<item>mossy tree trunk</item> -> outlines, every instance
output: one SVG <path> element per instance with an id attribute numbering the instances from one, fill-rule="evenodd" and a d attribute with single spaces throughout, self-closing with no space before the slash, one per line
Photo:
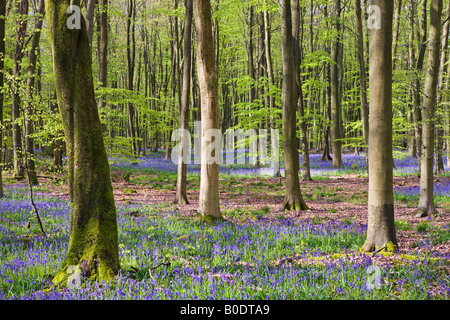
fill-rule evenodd
<path id="1" fill-rule="evenodd" d="M 198 211 L 201 217 L 207 220 L 212 219 L 222 219 L 219 204 L 219 162 L 211 159 L 211 157 L 219 158 L 218 153 L 220 149 L 211 150 L 211 146 L 214 142 L 212 138 L 206 135 L 212 130 L 216 130 L 215 138 L 220 138 L 219 123 L 219 111 L 218 80 L 215 59 L 214 41 L 212 32 L 211 9 L 210 0 L 195 0 L 193 13 L 194 11 L 197 39 L 197 67 L 201 99 L 201 118 L 202 124 L 201 133 L 202 137 L 201 142 L 201 164 L 200 187 L 199 204 Z"/>
<path id="2" fill-rule="evenodd" d="M 436 210 L 434 205 L 433 192 L 434 175 L 433 173 L 435 141 L 435 127 L 437 87 L 439 72 L 439 64 L 441 25 L 440 27 L 442 8 L 442 0 L 431 0 L 430 9 L 430 25 L 428 43 L 428 53 L 426 77 L 425 82 L 423 98 L 423 113 L 422 136 L 422 158 L 420 162 L 420 195 L 418 207 L 416 214 L 417 217 L 425 217 L 434 214 Z"/>
<path id="3" fill-rule="evenodd" d="M 191 84 L 191 67 L 192 63 L 191 58 L 192 34 L 192 24 L 193 0 L 186 0 L 185 3 L 186 8 L 184 34 L 184 50 L 183 83 L 180 113 L 180 126 L 181 132 L 180 141 L 181 145 L 185 145 L 184 141 L 189 138 L 185 136 L 185 130 L 189 130 L 189 108 Z M 178 159 L 176 196 L 175 203 L 188 203 L 186 188 L 187 164 L 185 160 L 187 155 L 189 156 L 187 149 L 181 147 Z"/>
<path id="4" fill-rule="evenodd" d="M 282 108 L 283 139 L 284 155 L 285 179 L 285 197 L 282 210 L 307 210 L 308 208 L 301 194 L 299 180 L 299 158 L 296 131 L 296 114 L 298 97 L 295 68 L 291 67 L 295 65 L 294 50 L 294 44 L 292 30 L 292 24 L 291 5 L 290 0 L 279 0 L 278 3 L 280 9 L 281 19 L 281 34 L 282 44 L 283 68 Z"/>
<path id="5" fill-rule="evenodd" d="M 380 22 L 381 28 L 370 30 L 369 104 L 370 121 L 369 126 L 369 184 L 368 207 L 368 227 L 366 240 L 361 250 L 366 252 L 370 252 L 384 248 L 388 251 L 395 250 L 397 245 L 394 222 L 393 185 L 392 131 L 392 38 L 393 0 L 374 0 L 372 4 L 378 6 L 381 10 Z"/>
<path id="6" fill-rule="evenodd" d="M 0 70 L 4 70 L 5 43 L 5 27 L 6 5 L 6 1 L 1 1 L 0 4 Z M 4 76 L 3 72 L 0 72 L 0 150 L 2 150 L 3 132 L 3 104 L 4 98 L 2 89 L 4 82 Z M 0 151 L 0 197 L 3 197 L 4 193 L 3 188 L 3 180 L 2 176 L 3 164 L 3 156 Z"/>
<path id="7" fill-rule="evenodd" d="M 67 29 L 66 22 L 70 15 L 65 12 L 70 4 L 80 5 L 79 1 L 71 1 L 45 0 L 49 37 L 52 46 L 53 64 L 58 105 L 62 117 L 67 148 L 71 210 L 70 223 L 70 239 L 68 251 L 59 272 L 53 280 L 54 284 L 64 284 L 69 266 L 79 266 L 87 276 L 93 279 L 111 280 L 119 272 L 118 237 L 116 213 L 111 183 L 109 166 L 102 135 L 102 130 L 95 97 L 92 73 L 90 47 L 83 17 L 80 31 Z"/>

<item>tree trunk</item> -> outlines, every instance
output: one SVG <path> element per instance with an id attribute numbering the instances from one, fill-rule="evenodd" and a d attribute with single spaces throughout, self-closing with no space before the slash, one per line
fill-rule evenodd
<path id="1" fill-rule="evenodd" d="M 98 59 L 99 69 L 98 80 L 100 84 L 100 87 L 107 88 L 107 69 L 108 63 L 107 59 L 108 55 L 108 0 L 99 0 L 100 20 L 100 32 L 98 38 Z M 99 109 L 105 108 L 105 103 L 104 99 L 100 96 L 99 103 Z"/>
<path id="2" fill-rule="evenodd" d="M 299 2 L 295 0 L 291 0 L 292 20 L 292 29 L 294 53 L 294 59 L 296 83 L 296 87 L 298 96 L 297 103 L 298 111 L 300 122 L 301 140 L 300 138 L 302 153 L 302 181 L 312 181 L 310 171 L 309 148 L 307 124 L 306 122 L 304 108 L 305 110 L 304 102 L 302 84 L 300 65 L 301 65 L 301 57 L 300 52 L 301 52 L 300 31 L 300 9 Z"/>
<path id="3" fill-rule="evenodd" d="M 192 35 L 192 22 L 193 0 L 186 0 L 185 3 L 186 9 L 184 29 L 184 48 L 183 83 L 180 113 L 180 142 L 182 146 L 190 144 L 184 141 L 189 138 L 185 134 L 185 130 L 189 130 L 189 108 L 191 84 L 191 68 L 192 64 L 191 57 Z M 185 160 L 189 156 L 189 151 L 185 148 L 181 148 L 178 157 L 176 198 L 175 199 L 175 203 L 189 203 L 187 197 L 186 186 L 187 164 Z"/>
<path id="4" fill-rule="evenodd" d="M 294 54 L 294 45 L 292 31 L 291 0 L 278 0 L 281 16 L 281 34 L 282 44 L 283 66 L 282 106 L 283 139 L 284 153 L 285 181 L 285 197 L 282 210 L 307 210 L 308 208 L 301 195 L 298 173 L 299 171 L 299 159 L 296 132 L 296 111 L 298 96 L 295 71 L 293 67 L 295 65 Z"/>
<path id="5" fill-rule="evenodd" d="M 67 280 L 69 266 L 77 266 L 89 279 L 112 280 L 119 272 L 118 234 L 115 207 L 108 160 L 104 145 L 101 126 L 95 97 L 91 63 L 92 63 L 85 22 L 83 18 L 81 30 L 69 30 L 66 26 L 67 15 L 65 10 L 74 1 L 46 0 L 47 23 L 52 47 L 53 63 L 58 104 L 63 123 L 68 155 L 69 191 L 71 206 L 70 229 L 70 238 L 68 252 L 58 273 L 53 280 L 54 285 L 64 285 Z"/>
<path id="6" fill-rule="evenodd" d="M 34 29 L 35 30 L 31 41 L 31 45 L 29 53 L 29 62 L 27 84 L 27 90 L 28 100 L 32 102 L 27 105 L 26 113 L 27 117 L 25 131 L 26 129 L 26 137 L 25 141 L 27 153 L 27 171 L 29 183 L 34 186 L 38 185 L 38 181 L 35 168 L 34 155 L 34 139 L 31 137 L 34 133 L 33 117 L 34 113 L 34 109 L 33 98 L 35 86 L 36 69 L 40 38 L 43 21 L 43 17 L 39 16 L 44 14 L 44 0 L 40 0 L 37 12 L 36 13 Z"/>
<path id="7" fill-rule="evenodd" d="M 357 36 L 358 53 L 359 73 L 360 84 L 361 114 L 362 119 L 366 161 L 368 167 L 368 131 L 369 123 L 368 106 L 366 90 L 367 86 L 366 75 L 366 70 L 364 54 L 364 41 L 362 23 L 362 17 L 360 0 L 355 0 L 355 12 L 356 16 Z"/>
<path id="8" fill-rule="evenodd" d="M 375 0 L 371 3 L 378 6 L 381 10 L 380 23 L 382 28 L 370 30 L 369 106 L 370 110 L 369 137 L 369 184 L 368 207 L 368 223 L 367 238 L 361 250 L 367 252 L 372 252 L 376 250 L 396 251 L 397 244 L 395 232 L 394 219 L 393 188 L 392 128 L 392 34 L 393 4 L 392 0 Z"/>
<path id="9" fill-rule="evenodd" d="M 6 7 L 6 1 L 2 1 L 0 4 L 0 70 L 4 70 L 5 45 L 5 29 Z M 3 185 L 2 170 L 3 172 L 3 129 L 3 105 L 4 99 L 3 90 L 0 90 L 0 198 L 4 196 Z M 4 80 L 4 76 L 3 72 L 0 72 L 0 88 L 3 88 Z"/>
<path id="10" fill-rule="evenodd" d="M 135 26 L 134 21 L 136 12 L 136 8 L 134 0 L 129 0 L 128 9 L 127 32 L 127 57 L 128 89 L 129 91 L 133 91 L 134 74 L 135 60 Z M 136 138 L 134 120 L 135 111 L 133 103 L 128 103 L 128 121 L 129 135 L 132 141 L 132 150 L 133 160 L 136 160 L 137 155 L 136 142 Z"/>
<path id="11" fill-rule="evenodd" d="M 443 96 L 440 92 L 444 89 L 445 67 L 445 63 L 447 59 L 447 52 L 449 27 L 450 11 L 450 3 L 448 3 L 446 7 L 445 22 L 442 30 L 443 36 L 442 34 L 441 56 L 439 66 L 439 71 L 438 90 L 437 101 L 436 105 L 438 108 L 436 114 L 436 133 L 437 137 L 436 142 L 436 173 L 445 171 L 443 157 L 444 141 L 445 131 L 442 125 L 442 123 L 446 115 L 444 106 L 441 107 L 441 103 Z"/>
<path id="12" fill-rule="evenodd" d="M 197 38 L 197 67 L 201 98 L 201 119 L 202 123 L 200 190 L 198 212 L 202 218 L 208 221 L 212 219 L 222 219 L 219 204 L 219 165 L 218 161 L 220 144 L 206 135 L 210 133 L 217 139 L 221 136 L 219 128 L 219 112 L 218 81 L 215 60 L 214 41 L 212 32 L 211 9 L 210 0 L 196 0 L 194 3 L 194 12 Z M 212 144 L 216 145 L 215 149 Z"/>
<path id="13" fill-rule="evenodd" d="M 393 65 L 393 70 L 395 70 L 396 62 L 397 58 L 396 56 L 397 50 L 397 46 L 399 33 L 400 13 L 401 15 L 402 0 L 396 0 L 395 3 L 395 7 L 396 7 L 394 20 L 393 33 L 393 43 L 392 47 Z"/>
<path id="14" fill-rule="evenodd" d="M 23 160 L 21 127 L 19 123 L 20 113 L 20 96 L 19 92 L 20 88 L 20 84 L 21 64 L 23 56 L 27 26 L 28 4 L 28 0 L 21 0 L 19 6 L 19 12 L 20 16 L 16 39 L 14 61 L 13 76 L 14 82 L 13 86 L 12 105 L 13 138 L 14 166 L 14 176 L 19 179 L 23 179 L 25 174 L 24 171 Z"/>
<path id="15" fill-rule="evenodd" d="M 334 62 L 331 67 L 331 115 L 333 123 L 332 137 L 333 143 L 333 156 L 332 165 L 334 168 L 338 168 L 342 166 L 341 145 L 342 145 L 341 138 L 341 132 L 340 128 L 341 124 L 341 113 L 339 89 L 339 71 L 342 67 L 340 62 L 341 36 L 341 26 L 340 22 L 341 4 L 341 0 L 334 0 L 335 12 L 335 30 L 337 35 L 332 48 L 331 57 Z"/>
<path id="16" fill-rule="evenodd" d="M 418 208 L 416 212 L 416 217 L 425 217 L 434 214 L 436 210 L 433 197 L 433 185 L 434 181 L 433 168 L 434 161 L 435 123 L 436 100 L 439 71 L 439 64 L 441 25 L 440 27 L 442 8 L 442 0 L 431 0 L 430 13 L 430 24 L 428 44 L 428 49 L 427 70 L 424 89 L 423 101 L 422 148 L 422 158 L 420 164 L 420 195 Z"/>

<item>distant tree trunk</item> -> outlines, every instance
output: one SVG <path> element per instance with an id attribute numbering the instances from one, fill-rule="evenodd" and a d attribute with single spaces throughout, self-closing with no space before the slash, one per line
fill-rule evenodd
<path id="1" fill-rule="evenodd" d="M 295 71 L 293 67 L 295 65 L 293 39 L 292 31 L 291 0 L 278 0 L 281 17 L 281 33 L 283 61 L 282 111 L 283 135 L 284 156 L 285 178 L 285 196 L 282 210 L 307 210 L 308 208 L 301 194 L 298 174 L 299 170 L 299 158 L 296 134 L 296 111 L 298 96 Z"/>
<path id="2" fill-rule="evenodd" d="M 201 117 L 202 125 L 200 190 L 198 212 L 203 219 L 209 220 L 222 218 L 219 205 L 219 163 L 210 158 L 219 159 L 219 148 L 212 149 L 213 143 L 218 145 L 217 141 L 213 141 L 211 137 L 206 136 L 208 132 L 216 132 L 215 140 L 220 137 L 219 124 L 219 111 L 218 82 L 215 58 L 214 44 L 212 31 L 211 10 L 210 0 L 196 0 L 194 3 L 194 12 L 197 38 L 197 67 L 201 98 Z"/>
<path id="3" fill-rule="evenodd" d="M 421 93 L 422 91 L 420 81 L 420 73 L 422 72 L 426 48 L 427 38 L 427 0 L 422 0 L 421 18 L 420 38 L 419 40 L 420 44 L 418 56 L 415 69 L 415 74 L 413 82 L 414 92 L 413 96 L 414 108 L 414 114 L 415 128 L 417 151 L 419 164 L 419 168 L 421 166 L 422 154 L 422 144 L 423 146 L 422 138 L 422 124 Z M 420 176 L 420 169 L 419 174 Z"/>
<path id="4" fill-rule="evenodd" d="M 67 254 L 57 274 L 53 280 L 53 284 L 64 286 L 67 280 L 69 266 L 78 266 L 88 278 L 109 281 L 115 277 L 120 269 L 118 247 L 118 234 L 115 207 L 108 160 L 104 145 L 101 126 L 95 97 L 91 63 L 91 57 L 85 22 L 82 18 L 81 30 L 69 30 L 66 26 L 67 17 L 66 8 L 75 1 L 46 0 L 47 23 L 49 31 L 49 37 L 52 47 L 53 65 L 58 104 L 62 118 L 68 154 L 69 194 L 71 205 L 70 230 L 70 240 Z"/>
<path id="5" fill-rule="evenodd" d="M 414 23 L 415 16 L 414 5 L 414 0 L 409 0 L 408 4 L 410 13 L 409 16 L 409 37 L 408 41 L 409 61 L 409 65 L 411 70 L 415 70 L 415 62 L 416 64 L 414 41 Z M 409 124 L 413 125 L 416 117 L 416 112 L 415 112 L 417 104 L 417 96 L 415 93 L 415 79 L 413 79 L 411 83 L 412 103 L 409 110 L 407 115 Z M 420 147 L 417 146 L 417 125 L 414 125 L 414 128 L 410 131 L 409 144 L 409 150 L 412 157 L 417 157 L 417 152 Z"/>
<path id="6" fill-rule="evenodd" d="M 302 181 L 312 181 L 310 171 L 309 150 L 308 133 L 304 110 L 305 108 L 304 103 L 300 65 L 301 65 L 301 58 L 300 51 L 301 53 L 300 30 L 300 9 L 299 2 L 295 0 L 291 0 L 292 20 L 292 33 L 293 37 L 294 59 L 296 83 L 297 92 L 298 96 L 297 103 L 300 122 L 301 140 L 300 138 L 302 153 Z"/>
<path id="7" fill-rule="evenodd" d="M 135 25 L 134 23 L 136 11 L 135 0 L 129 0 L 128 7 L 127 34 L 127 57 L 128 89 L 129 91 L 133 91 L 134 74 L 135 62 Z M 136 139 L 134 120 L 135 112 L 134 105 L 130 102 L 128 105 L 128 120 L 129 134 L 132 141 L 132 149 L 133 159 L 135 160 L 137 156 Z"/>
<path id="8" fill-rule="evenodd" d="M 99 5 L 100 15 L 99 13 L 100 21 L 100 32 L 98 38 L 98 58 L 99 70 L 98 79 L 100 86 L 106 88 L 107 86 L 107 75 L 108 59 L 107 61 L 108 53 L 108 0 L 99 0 Z M 99 109 L 105 108 L 105 100 L 100 96 L 99 103 Z"/>
<path id="9" fill-rule="evenodd" d="M 193 0 L 186 0 L 185 3 L 186 8 L 183 41 L 184 39 L 184 48 L 183 83 L 181 104 L 180 117 L 180 141 L 181 145 L 184 145 L 184 141 L 189 138 L 185 136 L 184 130 L 189 130 L 189 108 L 191 84 L 191 68 L 192 64 L 191 57 L 192 35 L 192 24 L 193 4 Z M 187 165 L 185 161 L 186 153 L 189 158 L 189 150 L 181 148 L 178 156 L 177 179 L 177 185 L 175 203 L 189 203 L 187 198 L 186 185 Z"/>
<path id="10" fill-rule="evenodd" d="M 396 55 L 397 51 L 397 47 L 399 32 L 399 27 L 400 19 L 402 4 L 402 0 L 396 0 L 395 3 L 395 13 L 393 31 L 393 43 L 392 47 L 393 65 L 393 70 L 395 70 L 396 63 L 397 57 Z"/>
<path id="11" fill-rule="evenodd" d="M 31 102 L 33 98 L 35 87 L 36 68 L 41 32 L 43 21 L 43 17 L 39 16 L 44 14 L 44 0 L 39 1 L 38 9 L 36 13 L 34 29 L 35 30 L 31 41 L 31 45 L 29 53 L 29 60 L 27 84 L 27 92 L 28 98 Z M 27 172 L 29 181 L 31 185 L 39 185 L 35 169 L 34 154 L 34 139 L 31 137 L 34 133 L 34 123 L 33 119 L 34 111 L 34 105 L 32 103 L 27 105 L 26 113 L 27 117 L 25 131 L 26 129 L 26 137 L 25 141 L 27 152 Z"/>
<path id="12" fill-rule="evenodd" d="M 369 123 L 368 106 L 366 90 L 367 86 L 366 75 L 366 70 L 364 54 L 364 40 L 362 24 L 362 20 L 361 5 L 360 0 L 355 0 L 355 9 L 356 17 L 358 53 L 359 72 L 360 84 L 361 108 L 361 113 L 363 128 L 364 144 L 366 145 L 365 150 L 366 161 L 368 166 L 368 131 Z"/>
<path id="13" fill-rule="evenodd" d="M 341 11 L 341 0 L 334 0 L 335 12 L 335 30 L 337 35 L 332 48 L 331 57 L 334 62 L 331 67 L 331 115 L 333 123 L 332 137 L 333 143 L 333 159 L 332 165 L 334 168 L 338 168 L 342 166 L 341 146 L 342 145 L 341 138 L 341 111 L 339 89 L 339 71 L 342 67 L 340 62 L 341 36 L 341 25 L 340 21 Z"/>
<path id="14" fill-rule="evenodd" d="M 88 0 L 85 2 L 86 10 L 86 25 L 89 42 L 91 50 L 91 54 L 92 52 L 92 45 L 94 29 L 94 24 L 95 8 L 96 0 Z"/>
<path id="15" fill-rule="evenodd" d="M 13 75 L 14 82 L 13 86 L 12 105 L 13 136 L 14 167 L 14 176 L 19 179 L 24 179 L 24 171 L 23 160 L 21 127 L 19 123 L 20 113 L 20 105 L 21 105 L 19 92 L 20 88 L 20 82 L 21 66 L 23 55 L 23 49 L 24 49 L 27 26 L 28 4 L 28 0 L 21 0 L 19 6 L 19 12 L 20 16 L 16 39 L 14 60 Z"/>
<path id="16" fill-rule="evenodd" d="M 437 101 L 436 105 L 438 108 L 436 114 L 436 173 L 445 171 L 443 159 L 444 139 L 445 131 L 442 125 L 443 120 L 446 116 L 444 106 L 440 107 L 443 96 L 440 92 L 444 89 L 445 67 L 445 63 L 447 59 L 448 45 L 448 40 L 450 12 L 450 3 L 447 3 L 446 10 L 445 18 L 445 22 L 442 30 L 443 36 L 442 34 L 441 56 L 439 66 L 439 71 L 438 90 Z"/>
<path id="17" fill-rule="evenodd" d="M 394 222 L 393 185 L 392 131 L 392 34 L 393 0 L 375 0 L 371 3 L 378 6 L 381 10 L 380 23 L 382 28 L 370 30 L 370 60 L 369 83 L 369 104 L 370 112 L 369 135 L 369 184 L 368 207 L 368 225 L 366 241 L 361 249 L 366 252 L 372 252 L 376 250 L 397 251 L 397 245 Z"/>
<path id="18" fill-rule="evenodd" d="M 321 159 L 323 161 L 332 161 L 332 158 L 330 154 L 330 140 L 331 106 L 331 90 L 329 85 L 325 91 L 324 89 L 324 104 L 325 104 L 323 113 L 324 113 L 325 123 L 323 131 L 324 133 L 324 144 L 323 151 Z M 324 81 L 330 84 L 331 80 L 331 68 L 330 63 L 326 63 L 324 67 Z M 327 6 L 324 6 L 324 17 L 328 19 L 328 13 Z M 326 46 L 325 51 L 330 55 L 330 50 L 328 46 Z M 327 26 L 328 28 L 328 21 Z"/>
<path id="19" fill-rule="evenodd" d="M 0 70 L 4 70 L 5 45 L 5 29 L 6 7 L 6 1 L 1 1 L 0 4 Z M 3 151 L 2 153 L 3 147 L 3 103 L 4 101 L 3 90 L 0 90 L 0 198 L 4 196 L 2 172 L 3 168 Z M 3 72 L 0 72 L 0 89 L 3 88 L 4 80 L 4 76 Z"/>
<path id="20" fill-rule="evenodd" d="M 433 176 L 434 154 L 434 145 L 435 141 L 434 137 L 437 88 L 439 72 L 439 62 L 441 26 L 440 27 L 442 8 L 442 0 L 431 0 L 430 13 L 430 24 L 428 44 L 428 48 L 427 73 L 425 82 L 423 100 L 422 151 L 422 159 L 420 163 L 420 195 L 418 208 L 416 212 L 416 217 L 425 217 L 434 214 L 436 210 L 434 205 L 433 192 L 434 174 Z"/>

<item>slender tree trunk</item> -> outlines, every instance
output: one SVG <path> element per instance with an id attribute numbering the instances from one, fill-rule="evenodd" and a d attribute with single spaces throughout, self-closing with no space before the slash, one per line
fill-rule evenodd
<path id="1" fill-rule="evenodd" d="M 393 179 L 392 136 L 392 34 L 393 0 L 375 0 L 371 3 L 378 6 L 381 10 L 380 22 L 381 28 L 370 30 L 370 60 L 369 83 L 369 106 L 370 110 L 369 137 L 369 187 L 368 210 L 368 224 L 367 237 L 362 249 L 365 253 L 377 250 L 396 251 L 397 245 L 394 222 Z"/>
<path id="2" fill-rule="evenodd" d="M 35 30 L 31 41 L 31 45 L 29 53 L 29 60 L 27 84 L 27 91 L 28 99 L 31 103 L 28 104 L 25 114 L 27 115 L 26 128 L 25 126 L 26 134 L 25 142 L 27 153 L 27 172 L 29 181 L 31 185 L 39 185 L 35 169 L 34 154 L 34 139 L 31 137 L 34 133 L 34 122 L 33 118 L 34 114 L 34 105 L 32 101 L 34 95 L 35 87 L 36 68 L 41 32 L 43 21 L 43 17 L 40 16 L 44 14 L 44 0 L 40 0 L 36 14 L 34 29 Z"/>
<path id="3" fill-rule="evenodd" d="M 197 67 L 201 98 L 201 119 L 202 123 L 201 140 L 201 166 L 199 203 L 198 212 L 202 218 L 206 220 L 222 218 L 219 205 L 219 154 L 220 144 L 216 139 L 220 138 L 219 121 L 219 109 L 218 84 L 212 28 L 210 0 L 195 0 L 193 13 L 194 11 L 197 39 Z M 211 133 L 211 137 L 207 135 Z"/>
<path id="4" fill-rule="evenodd" d="M 102 130 L 95 97 L 91 63 L 91 56 L 85 21 L 82 19 L 81 30 L 69 30 L 66 26 L 67 17 L 66 8 L 75 1 L 46 0 L 47 23 L 49 30 L 49 37 L 52 47 L 53 65 L 58 103 L 63 122 L 68 154 L 69 194 L 71 205 L 70 228 L 70 240 L 67 254 L 58 273 L 53 280 L 53 284 L 64 286 L 70 272 L 69 267 L 74 266 L 82 270 L 87 278 L 107 281 L 112 280 L 120 270 L 118 247 L 118 234 L 116 216 L 116 211 L 110 177 L 109 164 L 103 141 Z"/>
<path id="5" fill-rule="evenodd" d="M 302 81 L 300 73 L 301 58 L 300 51 L 301 53 L 300 30 L 300 8 L 298 0 L 291 0 L 292 20 L 292 33 L 293 37 L 294 59 L 296 86 L 298 97 L 297 101 L 298 111 L 300 121 L 302 160 L 302 181 L 312 181 L 310 170 L 309 151 L 308 132 L 304 109 L 305 109 L 304 102 L 302 85 Z"/>
<path id="6" fill-rule="evenodd" d="M 416 115 L 417 100 L 417 96 L 415 93 L 415 78 L 411 83 L 411 89 L 412 103 L 408 112 L 408 123 L 412 126 L 414 125 L 414 127 L 410 132 L 410 141 L 409 143 L 410 153 L 412 157 L 416 157 L 419 148 L 421 147 L 417 145 L 417 125 L 414 124 Z M 414 41 L 414 21 L 415 17 L 414 10 L 414 0 L 409 0 L 409 4 L 408 4 L 410 12 L 409 17 L 409 38 L 408 45 L 409 57 L 409 61 L 410 69 L 415 71 L 415 62 L 416 64 Z"/>
<path id="7" fill-rule="evenodd" d="M 193 4 L 193 0 L 186 0 L 185 3 L 186 9 L 183 41 L 184 39 L 184 47 L 183 83 L 180 116 L 180 142 L 182 146 L 188 146 L 190 143 L 184 143 L 187 138 L 184 130 L 189 130 L 189 108 L 191 84 L 191 68 L 192 64 L 191 57 L 192 35 L 192 24 Z M 181 147 L 178 158 L 177 177 L 177 186 L 175 202 L 178 203 L 189 203 L 187 198 L 186 185 L 187 165 L 186 161 L 189 156 L 189 150 Z"/>
<path id="8" fill-rule="evenodd" d="M 4 80 L 4 76 L 3 72 L 0 72 L 0 198 L 4 196 L 3 185 L 2 170 L 3 172 L 3 129 L 3 109 L 4 99 L 3 90 Z M 6 1 L 2 1 L 0 4 L 0 70 L 4 70 L 5 45 L 5 29 L 6 7 Z"/>
<path id="9" fill-rule="evenodd" d="M 128 88 L 129 91 L 133 91 L 134 74 L 135 60 L 135 23 L 134 25 L 136 7 L 135 4 L 135 0 L 129 0 L 128 9 L 127 32 L 127 58 Z M 132 141 L 132 149 L 133 159 L 135 160 L 137 156 L 136 141 L 135 127 L 134 123 L 135 111 L 133 103 L 128 103 L 128 120 L 129 134 Z"/>
<path id="10" fill-rule="evenodd" d="M 294 54 L 294 45 L 292 31 L 291 0 L 278 0 L 281 16 L 281 34 L 282 44 L 283 66 L 282 106 L 283 139 L 284 153 L 285 181 L 285 197 L 282 210 L 307 210 L 308 208 L 301 194 L 298 174 L 299 170 L 299 160 L 298 149 L 296 134 L 296 113 L 298 98 L 296 79 L 296 74 L 293 66 L 295 65 Z"/>
<path id="11" fill-rule="evenodd" d="M 416 217 L 425 217 L 434 214 L 436 210 L 434 205 L 433 192 L 434 175 L 433 175 L 435 132 L 435 118 L 436 104 L 437 88 L 439 72 L 439 64 L 441 25 L 440 27 L 442 8 L 442 0 L 431 0 L 430 13 L 430 27 L 429 31 L 427 69 L 423 99 L 422 150 L 422 158 L 420 164 L 420 195 L 418 208 L 416 212 Z"/>
<path id="12" fill-rule="evenodd" d="M 442 36 L 441 55 L 439 67 L 439 73 L 438 88 L 437 101 L 436 105 L 438 108 L 436 114 L 436 173 L 445 171 L 443 157 L 444 141 L 445 131 L 442 123 L 446 115 L 444 106 L 440 107 L 443 96 L 440 92 L 444 89 L 445 67 L 445 63 L 447 59 L 447 52 L 449 27 L 450 11 L 450 3 L 447 3 L 446 10 L 445 18 L 445 22 L 442 31 L 443 35 Z"/>
<path id="13" fill-rule="evenodd" d="M 362 17 L 360 0 L 355 0 L 355 8 L 357 32 L 357 45 L 359 69 L 360 88 L 361 108 L 361 113 L 363 128 L 363 132 L 365 148 L 365 153 L 367 165 L 368 168 L 368 135 L 369 121 L 368 106 L 366 90 L 367 86 L 366 75 L 366 70 L 364 54 L 364 40 L 362 24 Z"/>
<path id="14" fill-rule="evenodd" d="M 13 73 L 14 84 L 13 84 L 12 107 L 13 135 L 14 168 L 14 176 L 19 179 L 24 179 L 24 173 L 22 145 L 22 138 L 20 122 L 20 106 L 21 104 L 19 90 L 20 92 L 20 84 L 21 66 L 23 55 L 23 49 L 24 49 L 27 26 L 28 4 L 28 0 L 21 0 L 19 6 L 19 12 L 20 16 L 16 39 Z"/>
<path id="15" fill-rule="evenodd" d="M 341 132 L 340 128 L 341 124 L 341 110 L 340 106 L 339 83 L 339 71 L 342 67 L 340 62 L 341 36 L 341 25 L 340 21 L 341 11 L 341 0 L 334 0 L 335 12 L 335 30 L 337 35 L 332 48 L 331 57 L 334 62 L 331 67 L 331 115 L 333 123 L 332 137 L 333 143 L 333 158 L 332 167 L 337 168 L 342 167 L 341 144 L 342 146 L 341 137 Z"/>
<path id="16" fill-rule="evenodd" d="M 420 73 L 422 72 L 426 48 L 427 38 L 427 0 L 422 1 L 421 17 L 420 40 L 420 44 L 418 56 L 415 69 L 414 88 L 413 100 L 414 102 L 414 115 L 416 139 L 417 151 L 419 163 L 419 167 L 421 167 L 423 138 L 422 135 L 422 122 L 421 99 L 421 93 L 422 91 L 420 81 Z M 411 19 L 415 19 L 414 15 Z M 420 176 L 420 169 L 419 174 Z"/>
<path id="17" fill-rule="evenodd" d="M 393 35 L 392 55 L 393 57 L 393 70 L 395 70 L 397 58 L 397 47 L 399 32 L 399 25 L 401 12 L 402 4 L 402 0 L 396 0 L 395 3 L 395 14 L 394 18 Z"/>
<path id="18" fill-rule="evenodd" d="M 108 0 L 99 0 L 99 6 L 100 14 L 99 12 L 100 22 L 100 32 L 98 38 L 98 61 L 99 67 L 98 80 L 100 84 L 100 87 L 107 88 L 108 62 L 107 58 L 108 56 Z M 105 108 L 105 101 L 101 96 L 99 102 L 99 109 Z"/>

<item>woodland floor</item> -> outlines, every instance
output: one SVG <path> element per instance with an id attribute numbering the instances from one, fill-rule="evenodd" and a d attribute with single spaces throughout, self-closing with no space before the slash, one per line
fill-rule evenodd
<path id="1" fill-rule="evenodd" d="M 283 178 L 253 178 L 221 179 L 220 193 L 221 211 L 236 209 L 258 210 L 264 207 L 269 207 L 266 219 L 276 219 L 282 215 L 304 221 L 313 220 L 324 222 L 331 220 L 341 221 L 346 220 L 354 223 L 367 224 L 367 199 L 368 179 L 355 175 L 346 175 L 323 180 L 301 182 L 301 191 L 311 211 L 280 212 L 281 204 L 283 200 Z M 129 182 L 125 182 L 121 179 L 113 179 L 113 186 L 116 204 L 140 204 L 161 205 L 165 211 L 176 211 L 185 216 L 193 216 L 198 206 L 198 178 L 188 180 L 188 197 L 190 204 L 177 205 L 173 203 L 175 195 L 175 187 L 159 189 L 154 188 L 156 174 L 149 174 L 136 172 L 131 175 Z M 446 241 L 434 245 L 430 242 L 427 247 L 415 245 L 420 241 L 431 235 L 425 231 L 418 231 L 417 226 L 425 221 L 431 229 L 450 225 L 450 211 L 447 205 L 436 208 L 439 214 L 425 218 L 414 218 L 414 212 L 415 208 L 408 203 L 396 201 L 395 206 L 395 220 L 401 221 L 411 227 L 408 228 L 397 228 L 396 233 L 400 252 L 411 254 L 425 250 L 431 252 L 446 255 L 450 255 L 450 243 Z M 63 198 L 68 198 L 68 187 L 66 183 L 55 183 L 55 179 L 50 179 L 48 175 L 39 177 L 40 186 L 35 191 Z M 416 176 L 394 177 L 394 186 L 406 187 L 419 185 L 419 178 Z M 436 180 L 442 182 L 450 181 L 450 177 L 441 177 Z M 168 184 L 173 184 L 173 180 L 167 179 Z M 123 174 L 119 170 L 115 174 Z"/>

